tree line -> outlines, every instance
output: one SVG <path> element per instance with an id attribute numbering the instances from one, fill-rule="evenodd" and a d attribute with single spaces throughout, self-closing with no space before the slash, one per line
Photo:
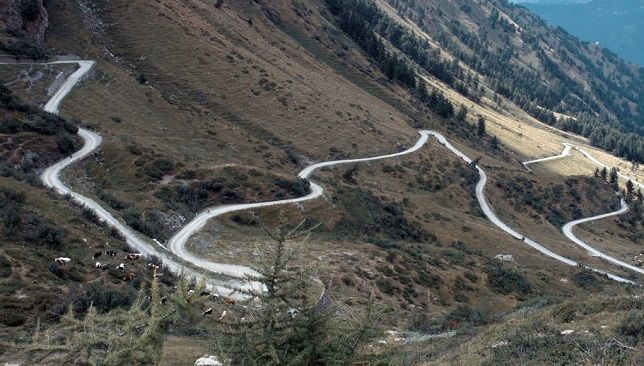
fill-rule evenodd
<path id="1" fill-rule="evenodd" d="M 483 24 L 480 32 L 475 33 L 466 29 L 461 22 L 454 19 L 439 19 L 447 27 L 433 26 L 437 22 L 427 22 L 428 13 L 422 4 L 407 0 L 389 0 L 402 16 L 407 15 L 445 49 L 470 68 L 486 78 L 488 84 L 495 92 L 511 101 L 542 122 L 589 137 L 594 133 L 591 143 L 632 161 L 644 162 L 644 126 L 641 115 L 644 108 L 644 71 L 633 69 L 608 51 L 602 51 L 600 60 L 593 60 L 583 51 L 591 46 L 560 29 L 552 29 L 548 32 L 536 31 L 539 27 L 546 28 L 546 24 L 533 17 L 525 9 L 506 3 L 504 9 L 522 29 L 536 32 L 523 31 L 519 36 L 527 48 L 534 53 L 540 64 L 538 69 L 527 68 L 518 61 L 519 51 L 512 47 L 500 47 L 495 45 L 495 40 L 490 34 L 495 31 L 507 45 L 516 29 L 496 8 L 488 15 L 487 27 Z M 455 68 L 426 68 L 430 73 L 443 81 L 463 78 Z M 590 84 L 588 88 L 572 77 L 563 65 L 579 69 L 589 76 Z M 553 111 L 575 117 L 576 123 L 558 121 Z M 559 59 L 555 61 L 552 55 L 546 52 L 544 44 L 554 48 Z M 446 18 L 440 8 L 430 16 Z M 606 65 L 615 65 L 615 70 L 608 73 Z M 469 85 L 469 89 L 476 93 L 475 85 Z M 405 42 L 411 44 L 405 37 L 398 37 Z M 448 82 L 456 91 L 462 91 Z M 427 54 L 420 46 L 421 54 Z M 443 73 L 452 73 L 448 77 Z"/>

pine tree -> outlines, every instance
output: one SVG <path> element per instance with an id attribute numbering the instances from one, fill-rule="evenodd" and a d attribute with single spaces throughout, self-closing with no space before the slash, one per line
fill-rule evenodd
<path id="1" fill-rule="evenodd" d="M 68 312 L 61 320 L 60 329 L 57 330 L 67 351 L 67 364 L 90 364 L 95 365 L 154 364 L 158 361 L 163 341 L 162 320 L 168 316 L 169 309 L 161 309 L 159 284 L 156 275 L 152 282 L 149 297 L 146 292 L 143 286 L 136 299 L 128 310 L 118 308 L 106 313 L 99 313 L 94 305 L 90 307 L 82 320 L 77 318 L 71 307 Z"/>
<path id="2" fill-rule="evenodd" d="M 599 178 L 600 177 L 600 173 L 599 168 L 596 168 L 594 172 L 594 176 L 595 178 Z"/>
<path id="3" fill-rule="evenodd" d="M 496 150 L 496 148 L 497 150 L 499 146 L 498 144 L 498 140 L 496 136 L 493 136 L 493 137 L 491 141 L 491 147 Z"/>
<path id="4" fill-rule="evenodd" d="M 613 184 L 614 185 L 618 183 L 618 176 L 617 169 L 613 167 L 614 168 L 611 168 L 609 176 L 609 183 Z"/>
<path id="5" fill-rule="evenodd" d="M 634 194 L 634 186 L 633 182 L 629 179 L 626 183 L 626 197 L 630 200 L 633 198 Z"/>
<path id="6" fill-rule="evenodd" d="M 602 180 L 607 181 L 608 175 L 608 171 L 606 167 L 603 167 L 600 173 Z"/>
<path id="7" fill-rule="evenodd" d="M 486 122 L 484 117 L 480 116 L 479 116 L 477 124 L 477 132 L 479 136 L 481 136 L 485 135 L 486 131 Z"/>
<path id="8" fill-rule="evenodd" d="M 465 122 L 467 115 L 468 111 L 466 107 L 463 105 L 462 104 L 459 110 L 456 115 L 456 120 L 459 122 Z"/>

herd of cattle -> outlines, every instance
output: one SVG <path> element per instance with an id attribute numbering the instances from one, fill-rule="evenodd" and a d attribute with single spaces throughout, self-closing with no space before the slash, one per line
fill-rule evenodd
<path id="1" fill-rule="evenodd" d="M 103 252 L 96 252 L 92 257 L 93 262 L 104 255 L 116 258 L 117 252 L 111 250 Z M 54 259 L 55 263 L 62 268 L 67 267 L 72 258 L 66 257 L 59 257 Z M 143 255 L 139 253 L 127 253 L 124 258 L 126 262 L 131 262 L 136 261 Z M 95 261 L 94 267 L 99 270 L 105 270 L 109 268 L 99 261 Z M 127 273 L 122 279 L 126 282 L 132 281 L 135 277 L 135 273 Z M 119 263 L 115 268 L 121 271 L 125 270 L 125 263 Z M 153 263 L 148 263 L 148 267 L 155 271 L 160 267 Z"/>
<path id="2" fill-rule="evenodd" d="M 103 252 L 96 252 L 92 257 L 92 261 L 96 261 L 94 267 L 98 270 L 105 270 L 109 268 L 108 266 L 96 260 L 103 256 L 115 258 L 117 257 L 117 252 L 110 250 Z M 225 297 L 220 299 L 220 296 L 216 294 L 211 294 L 205 291 L 200 294 L 203 296 L 212 296 L 215 300 L 219 300 L 228 305 L 233 305 L 237 302 L 233 298 Z M 72 259 L 68 257 L 58 257 L 53 260 L 59 267 L 64 268 L 68 266 Z M 126 253 L 124 258 L 125 262 L 131 262 L 138 261 L 143 255 L 139 253 Z M 158 276 L 157 271 L 160 267 L 152 262 L 149 262 L 147 266 L 154 272 L 154 276 Z M 135 273 L 127 273 L 122 279 L 123 281 L 128 282 L 135 279 Z M 211 307 L 202 312 L 202 316 L 206 316 L 212 314 L 213 310 Z M 121 262 L 115 268 L 120 271 L 125 271 L 125 263 Z M 226 316 L 227 312 L 225 309 L 217 320 L 221 320 Z M 163 297 L 161 301 L 162 306 L 167 302 L 167 298 Z M 192 296 L 195 292 L 194 290 L 190 290 L 187 295 Z"/>

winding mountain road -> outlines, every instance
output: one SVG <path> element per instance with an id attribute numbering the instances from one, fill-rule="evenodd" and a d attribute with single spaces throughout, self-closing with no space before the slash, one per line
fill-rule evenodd
<path id="1" fill-rule="evenodd" d="M 60 180 L 60 172 L 68 166 L 86 157 L 93 152 L 100 146 L 102 139 L 98 134 L 80 127 L 77 134 L 84 140 L 84 145 L 79 151 L 47 168 L 40 177 L 45 186 L 52 188 L 62 195 L 69 195 L 77 202 L 94 211 L 100 219 L 120 232 L 131 247 L 147 257 L 154 256 L 159 257 L 172 272 L 201 279 L 203 275 L 174 260 L 162 246 L 156 247 L 148 240 L 142 239 L 136 232 L 119 221 L 99 204 L 90 198 L 73 191 Z M 95 63 L 94 61 L 59 61 L 48 64 L 76 63 L 80 67 L 68 77 L 45 105 L 43 109 L 48 112 L 58 114 L 60 104 L 77 83 L 91 70 Z M 208 278 L 208 287 L 224 295 L 231 295 L 231 288 L 246 288 L 257 285 L 252 283 L 244 283 L 234 280 L 215 280 Z"/>
<path id="2" fill-rule="evenodd" d="M 620 204 L 621 206 L 619 210 L 613 212 L 573 221 L 566 224 L 562 227 L 563 233 L 571 240 L 588 251 L 592 256 L 601 258 L 620 266 L 642 274 L 644 274 L 644 269 L 632 265 L 619 260 L 600 251 L 592 247 L 575 236 L 572 230 L 576 225 L 609 217 L 623 214 L 629 211 L 629 208 L 624 199 L 620 199 Z"/>
<path id="3" fill-rule="evenodd" d="M 175 260 L 172 253 L 198 267 L 214 272 L 238 278 L 256 273 L 246 266 L 215 263 L 196 257 L 185 248 L 187 240 L 204 226 L 209 219 L 231 212 L 269 206 L 297 203 L 318 198 L 323 195 L 323 188 L 309 179 L 315 170 L 324 167 L 398 157 L 417 151 L 427 143 L 429 136 L 433 136 L 444 146 L 467 163 L 472 163 L 472 159 L 456 148 L 440 132 L 425 130 L 419 131 L 420 137 L 416 144 L 405 151 L 374 157 L 323 162 L 306 167 L 297 175 L 301 178 L 309 180 L 311 192 L 305 196 L 291 199 L 254 203 L 213 207 L 201 212 L 168 241 L 167 246 L 172 254 L 168 253 L 166 248 L 160 245 L 155 246 L 148 238 L 144 239 L 136 232 L 119 221 L 94 200 L 71 190 L 59 178 L 61 170 L 87 156 L 97 149 L 101 142 L 101 136 L 86 129 L 80 128 L 78 133 L 85 143 L 81 150 L 47 168 L 40 176 L 45 185 L 54 189 L 61 194 L 70 196 L 75 200 L 96 213 L 99 218 L 118 230 L 125 238 L 128 244 L 146 256 L 157 256 L 174 272 L 201 278 L 201 274 Z M 478 164 L 476 168 L 481 176 L 476 187 L 476 196 L 486 217 L 495 225 L 515 238 L 520 239 L 538 251 L 567 265 L 576 267 L 579 263 L 551 251 L 535 241 L 527 238 L 501 221 L 495 214 L 486 199 L 484 190 L 488 176 Z M 80 68 L 70 75 L 43 108 L 48 112 L 58 113 L 60 103 L 71 90 L 94 65 L 94 61 L 60 61 L 55 63 L 78 63 Z M 230 293 L 233 287 L 256 287 L 257 283 L 244 283 L 234 280 L 219 280 L 209 279 L 209 286 L 225 294 Z M 596 272 L 605 274 L 610 278 L 619 282 L 634 283 L 629 280 L 597 269 L 586 267 Z"/>
<path id="4" fill-rule="evenodd" d="M 527 161 L 522 163 L 525 168 L 529 171 L 531 171 L 531 169 L 526 165 L 542 162 L 554 160 L 564 158 L 571 155 L 571 150 L 573 147 L 573 145 L 568 143 L 563 143 L 564 147 L 564 149 L 560 155 L 552 156 L 533 160 Z"/>
<path id="5" fill-rule="evenodd" d="M 628 212 L 629 208 L 624 199 L 620 199 L 620 209 L 612 212 L 591 217 L 572 221 L 567 223 L 562 227 L 562 231 L 565 236 L 579 246 L 587 250 L 590 255 L 601 258 L 607 261 L 622 267 L 639 273 L 644 274 L 643 269 L 622 261 L 604 253 L 594 248 L 574 235 L 572 230 L 576 225 L 584 223 L 624 214 Z M 563 152 L 559 155 L 528 161 L 523 163 L 524 167 L 529 170 L 527 164 L 547 161 L 561 158 L 569 156 L 571 148 L 577 148 L 586 157 L 598 166 L 607 168 L 607 166 L 598 161 L 594 156 L 583 149 L 572 144 L 566 143 L 562 143 L 565 147 Z M 630 180 L 637 186 L 644 189 L 644 185 L 629 177 L 618 172 L 618 176 L 624 179 Z"/>
<path id="6" fill-rule="evenodd" d="M 263 202 L 256 203 L 216 206 L 204 210 L 200 213 L 171 238 L 167 241 L 166 245 L 170 250 L 178 256 L 198 266 L 211 271 L 236 277 L 240 277 L 246 274 L 252 274 L 255 272 L 244 266 L 211 262 L 195 256 L 186 249 L 186 244 L 189 238 L 203 227 L 208 220 L 227 213 L 269 206 L 281 205 L 298 203 L 315 199 L 323 196 L 323 188 L 314 182 L 308 180 L 311 174 L 318 169 L 337 165 L 377 160 L 396 157 L 408 154 L 417 151 L 427 142 L 430 131 L 420 131 L 421 136 L 414 146 L 402 152 L 373 157 L 341 160 L 317 163 L 307 167 L 298 174 L 298 177 L 309 181 L 310 187 L 310 193 L 305 196 L 297 198 Z"/>

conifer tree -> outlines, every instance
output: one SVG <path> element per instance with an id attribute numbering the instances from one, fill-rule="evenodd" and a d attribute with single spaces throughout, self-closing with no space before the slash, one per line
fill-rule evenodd
<path id="1" fill-rule="evenodd" d="M 611 168 L 609 176 L 609 183 L 616 185 L 618 182 L 618 174 L 616 168 L 612 167 L 614 168 Z"/>
<path id="2" fill-rule="evenodd" d="M 608 171 L 606 167 L 603 167 L 600 173 L 602 180 L 607 181 L 608 175 Z"/>
<path id="3" fill-rule="evenodd" d="M 496 136 L 493 136 L 493 137 L 491 141 L 491 147 L 496 150 L 496 148 L 497 150 L 499 146 L 498 144 L 498 140 Z"/>
<path id="4" fill-rule="evenodd" d="M 481 136 L 485 135 L 486 131 L 486 122 L 484 117 L 480 116 L 479 116 L 477 124 L 477 132 L 479 136 Z"/>
<path id="5" fill-rule="evenodd" d="M 334 316 L 335 310 L 328 303 L 327 294 L 320 295 L 319 281 L 312 280 L 309 269 L 294 264 L 299 248 L 306 240 L 312 229 L 302 230 L 303 222 L 292 229 L 282 223 L 276 231 L 264 230 L 273 243 L 264 247 L 256 270 L 258 275 L 246 277 L 250 283 L 262 283 L 261 289 L 257 286 L 236 290 L 248 298 L 226 308 L 226 315 L 220 321 L 221 335 L 216 342 L 215 349 L 220 350 L 220 359 L 229 360 L 229 365 L 343 365 L 350 364 L 357 350 L 371 332 L 371 313 L 370 306 L 360 319 L 342 317 L 342 322 Z"/>
<path id="6" fill-rule="evenodd" d="M 628 180 L 626 183 L 626 196 L 629 200 L 633 198 L 635 192 L 634 191 L 634 186 L 633 182 L 629 179 Z"/>

